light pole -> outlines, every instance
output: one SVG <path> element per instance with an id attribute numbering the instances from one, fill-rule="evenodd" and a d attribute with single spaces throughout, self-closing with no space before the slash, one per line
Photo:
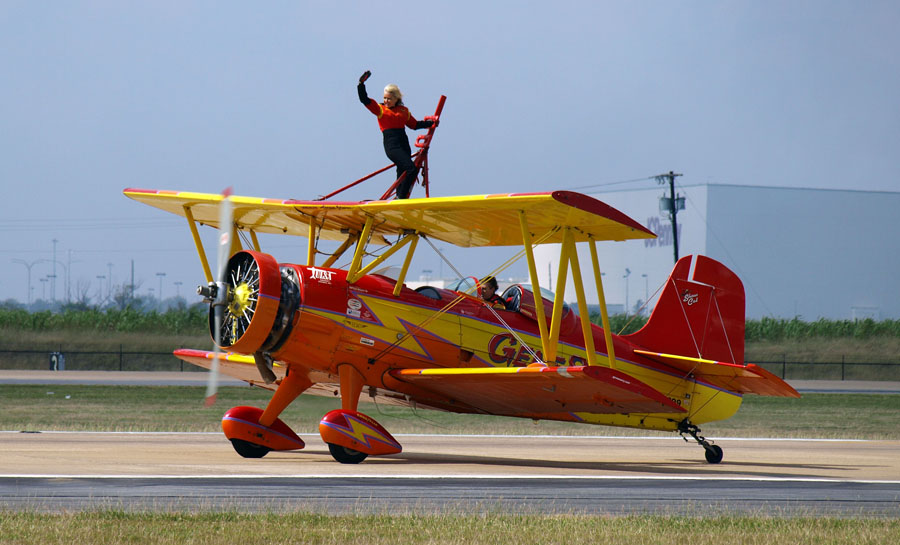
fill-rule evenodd
<path id="1" fill-rule="evenodd" d="M 159 277 L 159 301 L 160 305 L 162 303 L 163 291 L 163 279 L 166 275 L 166 273 L 164 272 L 159 272 L 155 275 Z"/>
<path id="2" fill-rule="evenodd" d="M 647 307 L 649 297 L 648 292 L 649 294 L 648 283 L 649 283 L 647 274 L 643 274 L 641 275 L 645 280 L 645 295 L 644 304 L 648 309 L 648 313 L 649 311 L 649 307 Z"/>
<path id="3" fill-rule="evenodd" d="M 53 297 L 55 280 L 57 275 L 55 266 L 58 264 L 64 268 L 66 281 L 66 291 L 68 295 L 68 276 L 69 278 L 68 268 L 63 262 L 56 260 L 52 260 L 54 265 L 54 272 L 50 275 L 48 277 L 52 278 L 51 285 L 51 297 Z M 67 304 L 70 301 L 67 294 L 66 300 Z M 42 261 L 47 262 L 51 262 L 51 260 L 43 259 Z"/>
<path id="4" fill-rule="evenodd" d="M 111 299 L 111 289 L 112 273 L 113 263 L 110 262 L 106 265 L 108 266 L 107 285 L 107 297 Z"/>
<path id="5" fill-rule="evenodd" d="M 40 281 L 42 285 L 42 300 L 46 300 L 46 285 L 49 280 L 47 277 L 43 277 L 45 278 L 40 278 Z"/>
<path id="6" fill-rule="evenodd" d="M 56 248 L 58 241 L 55 237 L 52 241 L 53 245 L 53 272 L 52 276 L 53 280 L 51 283 L 51 299 L 55 302 L 55 290 L 56 268 L 56 262 L 57 264 L 56 255 Z"/>
<path id="7" fill-rule="evenodd" d="M 28 306 L 30 306 L 32 301 L 31 300 L 32 287 L 31 284 L 31 272 L 32 266 L 44 260 L 37 260 L 30 262 L 20 259 L 13 259 L 13 262 L 22 264 L 26 267 L 27 271 L 27 296 L 26 298 Z"/>
<path id="8" fill-rule="evenodd" d="M 184 283 L 180 281 L 176 281 L 172 283 L 176 286 L 176 298 L 180 298 L 180 286 Z"/>
<path id="9" fill-rule="evenodd" d="M 96 277 L 98 280 L 98 304 L 101 304 L 103 302 L 102 287 L 102 280 L 106 278 L 106 276 L 104 275 L 97 275 Z"/>
<path id="10" fill-rule="evenodd" d="M 629 277 L 631 273 L 630 269 L 626 267 L 624 277 L 626 285 L 625 294 L 626 295 L 625 300 L 625 314 L 627 317 L 629 310 Z"/>

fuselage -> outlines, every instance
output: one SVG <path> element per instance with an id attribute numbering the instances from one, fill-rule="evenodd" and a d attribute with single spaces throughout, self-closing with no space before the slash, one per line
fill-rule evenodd
<path id="1" fill-rule="evenodd" d="M 522 288 L 519 304 L 509 310 L 491 309 L 478 297 L 430 286 L 413 290 L 403 286 L 395 297 L 395 280 L 386 276 L 368 275 L 349 285 L 345 270 L 281 264 L 282 277 L 293 277 L 299 286 L 299 304 L 271 356 L 290 367 L 297 366 L 315 373 L 338 377 L 340 365 L 351 365 L 362 374 L 367 387 L 393 396 L 396 401 L 458 412 L 478 412 L 477 407 L 469 407 L 395 379 L 390 370 L 441 367 L 521 367 L 542 361 L 540 333 L 533 310 L 535 300 L 530 290 Z M 625 336 L 613 336 L 616 369 L 630 375 L 663 393 L 688 414 L 624 414 L 556 413 L 538 418 L 661 430 L 676 430 L 679 421 L 687 417 L 695 424 L 730 418 L 738 409 L 742 396 L 704 383 L 687 374 L 635 353 L 636 346 Z M 574 310 L 567 307 L 563 312 L 555 362 L 543 362 L 552 366 L 584 366 L 588 362 L 579 320 Z M 603 328 L 594 325 L 591 330 L 596 348 L 605 346 Z M 611 365 L 605 350 L 596 350 L 599 365 Z M 550 301 L 541 298 L 546 310 L 553 306 Z"/>

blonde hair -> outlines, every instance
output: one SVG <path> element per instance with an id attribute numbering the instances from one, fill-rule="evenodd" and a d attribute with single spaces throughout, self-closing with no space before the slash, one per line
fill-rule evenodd
<path id="1" fill-rule="evenodd" d="M 393 84 L 389 84 L 384 88 L 384 92 L 394 96 L 397 100 L 398 106 L 403 104 L 402 100 L 403 96 L 397 85 Z"/>

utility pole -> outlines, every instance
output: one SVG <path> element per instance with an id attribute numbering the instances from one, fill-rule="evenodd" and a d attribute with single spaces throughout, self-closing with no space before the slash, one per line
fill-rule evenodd
<path id="1" fill-rule="evenodd" d="M 667 212 L 672 223 L 673 232 L 674 260 L 677 263 L 679 256 L 677 219 L 677 211 L 685 209 L 685 198 L 680 196 L 676 197 L 674 184 L 675 178 L 683 175 L 670 171 L 666 174 L 655 176 L 655 178 L 659 184 L 664 184 L 668 182 L 670 193 L 670 198 L 662 197 L 660 200 L 660 212 Z"/>

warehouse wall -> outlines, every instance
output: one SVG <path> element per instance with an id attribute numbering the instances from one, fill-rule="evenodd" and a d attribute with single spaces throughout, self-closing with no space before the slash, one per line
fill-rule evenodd
<path id="1" fill-rule="evenodd" d="M 900 271 L 900 233 L 895 216 L 900 209 L 900 193 L 801 189 L 752 186 L 698 185 L 679 187 L 678 192 L 686 197 L 686 208 L 678 213 L 680 256 L 699 252 L 723 262 L 741 277 L 745 285 L 748 318 L 770 317 L 806 319 L 900 318 L 900 294 L 896 277 Z M 598 244 L 605 294 L 612 311 L 627 307 L 633 312 L 637 302 L 652 296 L 668 276 L 674 261 L 671 228 L 667 215 L 659 213 L 659 197 L 665 193 L 662 187 L 652 189 L 601 193 L 593 195 L 657 232 L 657 240 Z M 558 246 L 546 246 L 536 252 L 541 285 L 554 290 L 559 252 Z M 582 270 L 590 271 L 588 248 L 579 248 Z M 587 278 L 586 289 L 591 304 L 597 300 L 592 278 Z M 576 297 L 570 280 L 565 299 L 573 303 Z M 626 282 L 626 269 L 631 271 Z"/>

